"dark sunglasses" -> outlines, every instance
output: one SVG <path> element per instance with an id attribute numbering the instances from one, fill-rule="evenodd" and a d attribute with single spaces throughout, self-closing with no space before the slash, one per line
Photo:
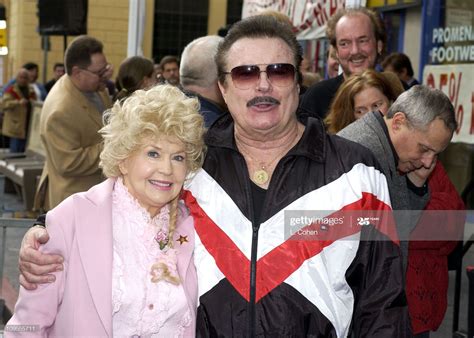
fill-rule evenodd
<path id="1" fill-rule="evenodd" d="M 278 87 L 288 87 L 294 83 L 296 68 L 292 64 L 284 63 L 278 63 L 274 64 L 267 64 L 265 70 L 261 70 L 259 66 L 265 66 L 265 64 L 255 65 L 243 65 L 235 67 L 229 72 L 224 72 L 224 74 L 230 74 L 234 85 L 240 89 L 248 89 L 256 85 L 260 78 L 260 73 L 265 72 L 270 83 Z"/>

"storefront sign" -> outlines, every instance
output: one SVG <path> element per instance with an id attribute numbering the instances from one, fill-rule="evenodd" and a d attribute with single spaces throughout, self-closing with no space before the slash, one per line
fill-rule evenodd
<path id="1" fill-rule="evenodd" d="M 251 0 L 244 0 L 243 6 L 242 17 L 243 18 L 259 14 L 264 11 L 268 10 L 272 10 L 283 13 L 289 17 L 295 29 L 298 40 L 310 40 L 325 37 L 325 32 L 326 24 L 330 16 L 334 14 L 338 9 L 344 7 L 345 0 Z M 357 3 L 361 2 L 362 5 L 365 5 L 365 1 L 358 0 Z"/>
<path id="2" fill-rule="evenodd" d="M 430 52 L 431 60 L 430 60 L 432 64 L 441 63 L 459 63 L 474 62 L 474 31 L 472 25 L 464 25 L 466 26 L 444 27 L 446 28 L 440 27 L 433 29 L 432 41 L 433 45 L 439 45 L 432 48 Z"/>
<path id="3" fill-rule="evenodd" d="M 423 76 L 423 84 L 430 86 L 430 87 L 442 90 L 450 99 L 455 109 L 456 119 L 458 123 L 458 128 L 455 132 L 452 141 L 453 142 L 474 143 L 474 68 L 472 64 L 458 64 L 456 65 L 429 65 L 425 66 Z"/>

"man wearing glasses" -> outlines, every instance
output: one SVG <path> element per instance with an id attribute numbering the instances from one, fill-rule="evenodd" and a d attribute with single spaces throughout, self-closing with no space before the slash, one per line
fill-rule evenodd
<path id="1" fill-rule="evenodd" d="M 297 121 L 298 96 L 301 80 L 299 69 L 302 52 L 290 27 L 269 16 L 255 16 L 235 24 L 218 48 L 216 58 L 220 89 L 231 113 L 222 116 L 212 125 L 206 136 L 208 151 L 202 170 L 193 177 L 183 196 L 194 218 L 196 232 L 194 258 L 198 276 L 199 304 L 197 315 L 197 337 L 348 337 L 353 333 L 356 337 L 407 337 L 409 329 L 406 303 L 403 290 L 402 269 L 399 248 L 394 241 L 396 230 L 391 220 L 382 224 L 376 220 L 361 227 L 342 213 L 347 210 L 391 210 L 386 180 L 373 156 L 367 149 L 338 137 L 326 135 L 321 120 L 301 115 Z M 45 231 L 34 227 L 26 236 L 21 252 L 22 285 L 32 288 L 24 278 L 33 283 L 50 281 L 51 276 L 37 276 L 38 272 L 50 271 L 62 267 L 57 264 L 43 265 L 47 262 L 57 262 L 58 256 L 45 256 L 32 249 L 39 246 L 35 241 Z M 296 216 L 319 210 L 322 222 L 306 221 Z M 337 225 L 329 220 L 341 220 Z"/>
<path id="2" fill-rule="evenodd" d="M 54 207 L 71 194 L 88 189 L 103 180 L 101 172 L 98 165 L 101 148 L 101 137 L 97 132 L 102 126 L 102 114 L 105 109 L 109 108 L 111 103 L 105 90 L 105 81 L 111 74 L 111 67 L 104 56 L 102 43 L 96 39 L 88 36 L 80 36 L 71 42 L 65 53 L 66 74 L 59 79 L 48 95 L 42 109 L 40 128 L 40 133 L 47 155 L 36 199 L 36 206 L 40 209 L 48 210 Z"/>

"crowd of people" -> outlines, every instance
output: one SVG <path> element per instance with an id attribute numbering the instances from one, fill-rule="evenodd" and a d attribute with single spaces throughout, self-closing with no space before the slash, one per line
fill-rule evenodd
<path id="1" fill-rule="evenodd" d="M 20 293 L 13 316 L 5 327 L 6 337 L 23 334 L 29 336 L 328 337 L 428 337 L 442 322 L 446 308 L 447 284 L 447 258 L 462 234 L 464 205 L 437 157 L 447 147 L 457 126 L 453 105 L 443 92 L 415 83 L 412 66 L 401 53 L 384 58 L 387 37 L 379 15 L 365 8 L 339 10 L 328 20 L 327 33 L 330 42 L 326 80 L 309 82 L 301 48 L 288 22 L 272 15 L 256 15 L 233 24 L 225 37 L 207 36 L 191 41 L 179 57 L 165 55 L 159 64 L 139 55 L 125 59 L 117 70 L 113 94 L 108 88 L 113 71 L 101 42 L 91 36 L 79 36 L 67 47 L 64 64 L 58 64 L 42 109 L 40 132 L 47 156 L 37 195 L 37 208 L 47 211 L 25 235 L 20 251 Z M 3 110 L 13 116 L 28 116 L 32 100 L 39 98 L 24 66 L 4 95 Z M 433 222 L 428 212 L 438 210 L 461 211 Z M 306 216 L 317 211 L 323 221 L 295 222 L 292 217 Z M 5 134 L 16 148 L 25 134 Z M 368 223 L 354 221 L 349 215 L 370 215 Z M 35 324 L 34 331 L 20 332 L 16 326 Z M 444 240 L 424 241 L 426 233 Z M 375 69 L 381 62 L 384 72 Z"/>

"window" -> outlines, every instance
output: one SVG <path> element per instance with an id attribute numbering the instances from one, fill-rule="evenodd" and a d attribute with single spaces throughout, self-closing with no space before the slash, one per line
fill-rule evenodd
<path id="1" fill-rule="evenodd" d="M 195 0 L 191 1 L 185 0 L 155 0 L 154 28 L 153 43 L 153 58 L 158 63 L 162 57 L 166 55 L 174 55 L 179 57 L 184 47 L 193 40 L 199 37 L 207 35 L 208 7 L 208 0 Z"/>

